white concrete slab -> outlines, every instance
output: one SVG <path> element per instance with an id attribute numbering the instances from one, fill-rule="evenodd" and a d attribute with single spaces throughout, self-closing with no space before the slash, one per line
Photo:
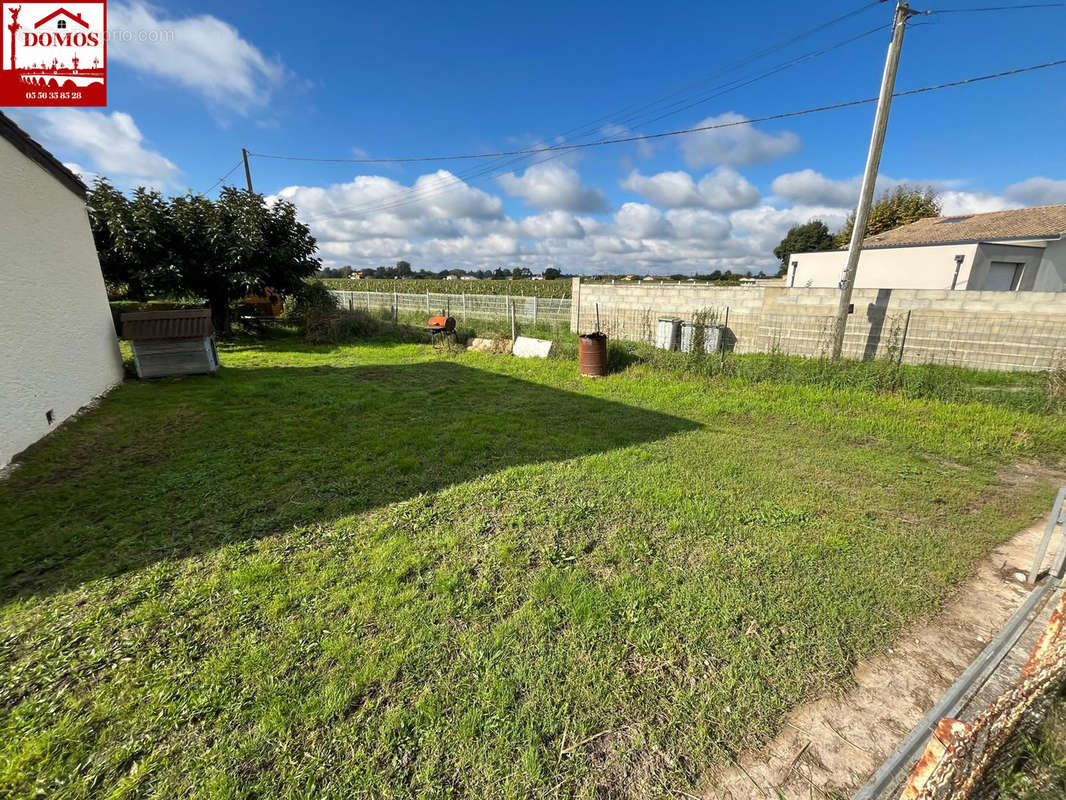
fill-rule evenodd
<path id="1" fill-rule="evenodd" d="M 516 338 L 512 351 L 512 354 L 517 357 L 534 358 L 546 358 L 549 356 L 553 342 L 550 340 L 542 340 L 529 337 L 520 336 Z"/>

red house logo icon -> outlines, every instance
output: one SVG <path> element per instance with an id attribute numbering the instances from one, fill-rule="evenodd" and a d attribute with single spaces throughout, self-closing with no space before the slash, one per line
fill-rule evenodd
<path id="1" fill-rule="evenodd" d="M 17 2 L 2 0 L 0 4 L 0 20 L 3 24 L 2 53 L 0 60 L 0 105 L 49 107 L 64 106 L 106 106 L 106 6 L 104 0 L 64 3 L 41 0 L 21 0 Z"/>

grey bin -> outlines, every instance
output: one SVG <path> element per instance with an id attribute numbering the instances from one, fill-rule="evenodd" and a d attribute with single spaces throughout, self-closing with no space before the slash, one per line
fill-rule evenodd
<path id="1" fill-rule="evenodd" d="M 656 347 L 660 349 L 669 350 L 677 350 L 679 341 L 681 325 L 681 319 L 670 317 L 659 317 L 658 322 L 656 336 Z"/>
<path id="2" fill-rule="evenodd" d="M 703 335 L 703 353 L 714 353 L 720 349 L 723 325 L 708 325 L 698 326 L 693 323 L 686 322 L 681 325 L 680 348 L 682 352 L 694 352 L 697 327 L 702 327 Z"/>

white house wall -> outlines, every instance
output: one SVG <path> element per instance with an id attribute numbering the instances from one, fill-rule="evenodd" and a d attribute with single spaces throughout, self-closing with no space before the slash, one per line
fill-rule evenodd
<path id="1" fill-rule="evenodd" d="M 84 202 L 37 163 L 29 159 L 5 139 L 0 139 L 0 285 L 4 294 L 0 324 L 0 466 L 9 462 L 12 457 L 41 438 L 80 408 L 122 380 L 123 368 Z M 54 412 L 51 424 L 45 419 L 48 411 Z"/>
<path id="2" fill-rule="evenodd" d="M 1066 285 L 1066 239 L 1047 241 L 1033 288 L 1037 291 L 1062 291 Z"/>
<path id="3" fill-rule="evenodd" d="M 861 253 L 856 274 L 856 288 L 950 289 L 955 272 L 957 254 L 964 257 L 956 286 L 966 287 L 978 248 L 976 244 L 866 249 Z M 788 285 L 798 288 L 837 288 L 848 256 L 846 250 L 832 250 L 822 252 L 793 254 L 789 262 Z"/>
<path id="4" fill-rule="evenodd" d="M 992 262 L 1000 262 L 1019 263 L 1024 265 L 1018 290 L 1033 291 L 1044 252 L 1044 245 L 1042 241 L 1038 246 L 1026 246 L 1010 243 L 980 243 L 971 271 L 966 282 L 959 281 L 958 289 L 986 290 L 988 273 Z"/>

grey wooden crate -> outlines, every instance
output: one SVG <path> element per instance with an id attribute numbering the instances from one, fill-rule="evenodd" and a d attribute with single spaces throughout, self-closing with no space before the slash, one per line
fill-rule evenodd
<path id="1" fill-rule="evenodd" d="M 212 374 L 218 370 L 219 363 L 213 335 L 200 338 L 144 340 L 130 342 L 139 378 L 149 378 L 179 375 L 202 374 Z"/>

